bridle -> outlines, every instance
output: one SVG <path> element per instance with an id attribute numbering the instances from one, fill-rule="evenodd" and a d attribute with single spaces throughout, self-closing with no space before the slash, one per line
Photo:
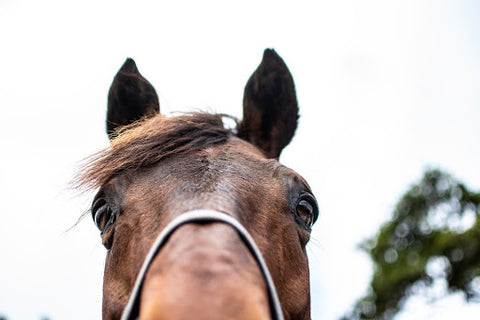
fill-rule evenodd
<path id="1" fill-rule="evenodd" d="M 180 227 L 185 224 L 203 222 L 219 222 L 224 223 L 234 228 L 249 250 L 257 262 L 260 269 L 266 282 L 269 299 L 271 314 L 273 320 L 284 320 L 282 309 L 274 283 L 261 253 L 253 239 L 245 228 L 241 225 L 239 221 L 227 214 L 222 212 L 211 210 L 194 210 L 182 214 L 174 219 L 160 232 L 147 255 L 141 268 L 126 306 L 122 314 L 121 320 L 132 320 L 137 319 L 139 311 L 140 299 L 141 291 L 148 268 L 163 245 L 167 242 L 169 237 Z"/>

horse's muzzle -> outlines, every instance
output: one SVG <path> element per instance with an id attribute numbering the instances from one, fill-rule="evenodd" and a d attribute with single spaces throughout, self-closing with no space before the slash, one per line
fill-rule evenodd
<path id="1" fill-rule="evenodd" d="M 284 318 L 281 306 L 276 289 L 269 271 L 260 251 L 252 238 L 248 232 L 236 219 L 229 215 L 218 211 L 208 210 L 195 210 L 184 213 L 172 220 L 160 233 L 157 237 L 146 257 L 138 275 L 129 299 L 122 315 L 121 320 L 132 320 L 138 318 L 140 306 L 140 298 L 146 275 L 148 270 L 154 259 L 173 233 L 180 227 L 186 224 L 195 223 L 207 223 L 214 222 L 227 224 L 235 230 L 257 263 L 266 284 L 270 308 L 271 318 L 275 320 L 283 320 Z"/>

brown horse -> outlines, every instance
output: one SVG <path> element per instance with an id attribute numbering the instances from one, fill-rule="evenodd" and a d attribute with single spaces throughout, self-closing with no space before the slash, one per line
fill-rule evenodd
<path id="1" fill-rule="evenodd" d="M 91 209 L 94 220 L 101 233 L 102 242 L 107 250 L 103 291 L 103 319 L 261 319 L 310 319 L 310 296 L 308 262 L 305 247 L 309 239 L 312 226 L 318 215 L 317 204 L 310 188 L 301 176 L 277 162 L 281 151 L 291 140 L 297 127 L 298 109 L 293 79 L 286 65 L 274 50 L 267 49 L 259 66 L 247 83 L 244 96 L 244 116 L 235 129 L 226 129 L 223 123 L 224 115 L 198 113 L 167 117 L 159 114 L 159 102 L 154 88 L 139 72 L 133 60 L 128 58 L 113 80 L 108 97 L 107 132 L 111 140 L 110 147 L 90 157 L 78 177 L 77 183 L 88 189 L 99 188 Z"/>

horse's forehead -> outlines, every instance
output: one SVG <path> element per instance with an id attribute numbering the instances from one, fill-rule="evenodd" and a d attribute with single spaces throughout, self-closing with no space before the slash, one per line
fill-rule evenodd
<path id="1" fill-rule="evenodd" d="M 248 155 L 264 161 L 267 160 L 266 156 L 255 146 L 248 142 L 242 139 L 232 136 L 227 140 L 226 145 L 233 154 L 239 154 L 239 153 L 243 154 Z M 221 146 L 216 146 L 217 149 L 225 150 L 225 146 L 219 145 Z"/>
<path id="2" fill-rule="evenodd" d="M 252 169 L 259 167 L 263 167 L 267 165 L 272 166 L 280 166 L 277 160 L 268 158 L 255 146 L 239 138 L 232 136 L 225 143 L 214 145 L 212 145 L 198 151 L 184 154 L 172 159 L 172 161 L 165 163 L 165 166 L 176 166 L 176 164 L 183 161 L 183 162 L 201 166 L 206 163 L 201 160 L 206 160 L 210 163 L 218 163 L 219 165 L 232 166 L 238 165 L 244 167 L 247 163 L 249 168 Z"/>
<path id="3" fill-rule="evenodd" d="M 298 176 L 294 171 L 281 165 L 276 159 L 267 158 L 258 148 L 247 142 L 236 137 L 231 137 L 224 143 L 207 147 L 190 153 L 179 154 L 158 163 L 154 166 L 143 170 L 143 174 L 130 174 L 127 180 L 135 185 L 144 185 L 139 190 L 144 193 L 145 187 L 149 189 L 160 184 L 161 188 L 155 188 L 156 192 L 169 194 L 173 191 L 180 197 L 179 191 L 184 194 L 189 193 L 200 193 L 213 190 L 214 186 L 221 183 L 230 185 L 253 186 L 260 184 L 269 184 L 271 188 L 274 183 L 283 184 L 285 176 Z"/>

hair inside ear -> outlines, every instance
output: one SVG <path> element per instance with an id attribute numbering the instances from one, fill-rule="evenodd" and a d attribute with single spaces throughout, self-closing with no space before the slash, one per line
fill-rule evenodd
<path id="1" fill-rule="evenodd" d="M 154 88 L 140 73 L 133 59 L 128 58 L 117 73 L 111 85 L 108 96 L 107 118 L 106 125 L 107 133 L 110 139 L 114 138 L 116 130 L 123 126 L 130 124 L 145 117 L 151 117 L 159 112 L 159 102 L 158 97 Z"/>
<path id="2" fill-rule="evenodd" d="M 250 142 L 258 147 L 269 157 L 274 158 L 278 158 L 284 147 L 290 142 L 293 137 L 297 127 L 298 113 L 298 106 L 293 78 L 288 68 L 280 56 L 272 49 L 266 49 L 264 53 L 262 61 L 258 67 L 247 82 L 244 93 L 243 110 L 243 119 L 239 125 L 238 130 L 238 136 Z"/>

